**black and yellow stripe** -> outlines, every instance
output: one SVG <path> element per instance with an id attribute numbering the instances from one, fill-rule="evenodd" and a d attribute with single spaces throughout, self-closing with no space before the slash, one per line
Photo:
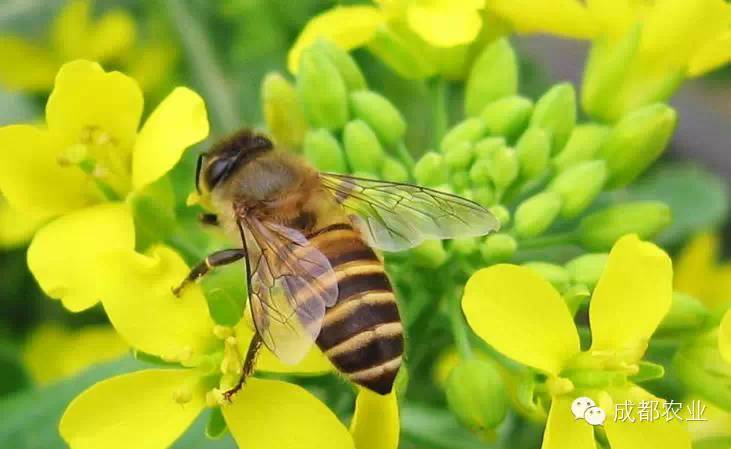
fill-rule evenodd
<path id="1" fill-rule="evenodd" d="M 317 344 L 339 370 L 355 383 L 381 394 L 386 394 L 391 391 L 395 377 L 399 369 L 404 348 L 403 331 L 393 291 L 382 262 L 375 253 L 362 239 L 359 232 L 346 223 L 338 223 L 308 234 L 309 241 L 327 257 L 336 274 L 338 285 L 338 299 L 336 304 L 327 310 Z"/>

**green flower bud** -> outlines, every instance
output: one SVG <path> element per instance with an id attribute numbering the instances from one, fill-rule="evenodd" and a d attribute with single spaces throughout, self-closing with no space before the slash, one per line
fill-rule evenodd
<path id="1" fill-rule="evenodd" d="M 479 159 L 488 159 L 493 156 L 491 155 L 500 149 L 507 147 L 507 143 L 503 137 L 487 137 L 478 141 L 474 146 L 474 152 L 475 156 Z"/>
<path id="2" fill-rule="evenodd" d="M 528 180 L 535 179 L 543 173 L 547 167 L 551 151 L 551 142 L 549 134 L 541 128 L 530 128 L 523 133 L 517 143 L 515 149 L 520 165 L 521 178 Z"/>
<path id="3" fill-rule="evenodd" d="M 572 166 L 578 163 L 594 159 L 604 142 L 609 133 L 609 128 L 603 125 L 593 124 L 584 124 L 575 126 L 567 143 L 563 149 L 553 160 L 553 165 L 558 172 L 563 171 Z"/>
<path id="4" fill-rule="evenodd" d="M 506 393 L 506 389 L 498 369 L 492 361 L 473 358 L 459 363 L 451 372 L 447 380 L 446 395 L 449 407 L 463 425 L 475 432 L 484 432 L 495 428 L 504 420 L 508 407 L 508 399 Z"/>
<path id="5" fill-rule="evenodd" d="M 310 130 L 306 133 L 303 146 L 303 154 L 314 166 L 323 171 L 331 172 L 346 173 L 348 169 L 344 153 L 337 139 L 326 129 L 317 129 L 315 130 Z"/>
<path id="6" fill-rule="evenodd" d="M 487 237 L 480 247 L 481 255 L 485 261 L 490 262 L 507 261 L 514 255 L 517 249 L 518 245 L 515 239 L 510 235 L 503 233 L 496 233 Z"/>
<path id="7" fill-rule="evenodd" d="M 510 140 L 524 130 L 530 119 L 533 109 L 533 102 L 525 97 L 513 96 L 498 100 L 486 106 L 480 115 L 491 135 L 504 136 Z"/>
<path id="8" fill-rule="evenodd" d="M 560 194 L 562 198 L 562 215 L 567 218 L 572 218 L 577 216 L 587 208 L 601 192 L 607 178 L 607 169 L 604 161 L 587 161 L 576 165 L 559 174 L 549 185 L 548 190 Z"/>
<path id="9" fill-rule="evenodd" d="M 465 171 L 471 164 L 473 157 L 473 144 L 467 141 L 459 141 L 452 145 L 448 149 L 444 154 L 444 158 L 447 168 L 454 172 Z"/>
<path id="10" fill-rule="evenodd" d="M 609 254 L 603 253 L 596 254 L 587 254 L 577 257 L 566 264 L 566 268 L 570 274 L 573 283 L 584 285 L 588 288 L 593 290 L 601 276 L 605 268 Z"/>
<path id="11" fill-rule="evenodd" d="M 305 50 L 301 57 L 297 80 L 297 91 L 308 123 L 313 127 L 334 130 L 343 127 L 348 120 L 348 106 L 346 85 L 335 66 L 323 52 L 311 47 Z"/>
<path id="12" fill-rule="evenodd" d="M 409 180 L 409 173 L 406 167 L 399 161 L 387 155 L 383 160 L 383 164 L 381 170 L 382 179 L 395 182 L 405 182 Z"/>
<path id="13" fill-rule="evenodd" d="M 411 250 L 413 257 L 414 264 L 418 266 L 430 268 L 436 268 L 442 265 L 447 259 L 448 255 L 443 245 L 443 242 L 439 240 L 426 240 Z"/>
<path id="14" fill-rule="evenodd" d="M 451 148 L 464 142 L 474 143 L 482 137 L 486 131 L 486 126 L 483 120 L 477 117 L 473 117 L 465 120 L 452 127 L 443 138 L 441 142 L 440 148 L 442 152 L 448 152 Z"/>
<path id="15" fill-rule="evenodd" d="M 484 207 L 488 207 L 493 206 L 496 200 L 496 196 L 493 188 L 489 185 L 480 185 L 473 188 L 472 191 L 472 196 L 473 200 Z"/>
<path id="16" fill-rule="evenodd" d="M 608 122 L 614 122 L 620 118 L 623 113 L 634 108 L 627 107 L 627 103 L 634 103 L 633 99 L 620 95 L 628 73 L 634 64 L 634 57 L 641 40 L 641 26 L 637 25 L 633 27 L 618 41 L 606 38 L 597 39 L 593 45 L 587 61 L 582 84 L 582 105 L 584 110 L 593 117 Z M 639 94 L 635 90 L 634 95 Z"/>
<path id="17" fill-rule="evenodd" d="M 530 123 L 531 126 L 544 128 L 551 133 L 552 139 L 552 144 L 551 146 L 553 154 L 559 153 L 564 147 L 576 122 L 576 105 L 575 92 L 573 86 L 568 83 L 561 83 L 553 87 L 540 98 L 536 103 Z"/>
<path id="18" fill-rule="evenodd" d="M 581 244 L 589 250 L 608 250 L 621 237 L 627 234 L 637 234 L 642 240 L 648 240 L 654 237 L 671 222 L 671 210 L 665 203 L 654 201 L 639 201 L 614 205 L 585 217 L 581 222 L 578 230 Z"/>
<path id="19" fill-rule="evenodd" d="M 474 238 L 461 238 L 452 240 L 450 248 L 458 254 L 463 255 L 470 255 L 476 252 L 479 248 L 479 243 L 478 239 Z"/>
<path id="20" fill-rule="evenodd" d="M 483 185 L 491 182 L 490 171 L 490 163 L 489 159 L 485 158 L 481 158 L 476 161 L 470 168 L 469 173 L 469 178 L 473 184 L 478 185 Z"/>
<path id="21" fill-rule="evenodd" d="M 378 173 L 384 159 L 385 155 L 384 151 L 376 135 L 366 122 L 358 119 L 346 123 L 343 133 L 343 142 L 346 156 L 350 164 L 354 171 L 358 170 L 373 173 Z"/>
<path id="22" fill-rule="evenodd" d="M 658 328 L 656 335 L 662 336 L 663 335 L 683 333 L 689 333 L 698 334 L 710 326 L 711 322 L 711 312 L 706 308 L 702 302 L 691 296 L 678 292 L 674 292 L 670 309 L 663 319 Z"/>
<path id="23" fill-rule="evenodd" d="M 519 77 L 518 68 L 515 54 L 507 39 L 502 38 L 487 46 L 473 64 L 465 89 L 465 108 L 468 116 L 476 116 L 492 101 L 508 96 L 513 95 L 517 92 Z"/>
<path id="24" fill-rule="evenodd" d="M 267 128 L 277 144 L 289 149 L 298 148 L 302 145 L 307 126 L 302 108 L 294 86 L 279 73 L 270 73 L 265 78 L 262 83 L 263 112 Z"/>
<path id="25" fill-rule="evenodd" d="M 625 186 L 646 170 L 664 151 L 667 146 L 675 128 L 677 117 L 675 110 L 664 104 L 653 104 L 627 114 L 622 119 L 611 131 L 600 151 L 601 157 L 606 160 L 609 171 L 609 179 L 608 186 L 613 188 Z"/>
<path id="26" fill-rule="evenodd" d="M 375 132 L 384 144 L 390 146 L 395 145 L 403 138 L 406 128 L 406 124 L 401 114 L 389 100 L 382 96 L 376 93 L 368 91 L 358 91 L 350 94 L 350 103 L 354 116 L 366 122 Z"/>
<path id="27" fill-rule="evenodd" d="M 324 39 L 319 39 L 313 46 L 327 56 L 337 69 L 345 83 L 346 87 L 349 91 L 363 90 L 368 88 L 365 78 L 355 61 L 347 52 L 328 40 Z"/>
<path id="28" fill-rule="evenodd" d="M 510 223 L 511 217 L 510 211 L 504 206 L 499 204 L 489 207 L 489 212 L 495 216 L 500 224 L 501 228 L 506 227 Z"/>
<path id="29" fill-rule="evenodd" d="M 519 205 L 515 213 L 515 223 L 514 227 L 517 235 L 522 238 L 528 238 L 538 236 L 547 230 L 553 223 L 557 217 L 561 209 L 562 202 L 560 194 L 553 192 L 542 192 L 526 200 Z"/>
<path id="30" fill-rule="evenodd" d="M 423 57 L 424 44 L 414 40 L 410 40 L 402 33 L 398 34 L 394 33 L 389 27 L 379 27 L 376 31 L 371 39 L 368 43 L 368 49 L 382 61 L 404 78 L 411 79 L 422 79 L 431 76 L 436 72 L 436 68 L 429 59 Z"/>
<path id="31" fill-rule="evenodd" d="M 554 286 L 554 288 L 560 292 L 566 291 L 568 289 L 570 282 L 570 276 L 568 271 L 562 266 L 549 263 L 539 262 L 530 262 L 522 265 L 534 271 Z"/>
<path id="32" fill-rule="evenodd" d="M 717 330 L 692 339 L 677 352 L 673 361 L 675 372 L 689 392 L 727 410 L 731 409 L 731 365 L 724 360 L 719 351 Z"/>
<path id="33" fill-rule="evenodd" d="M 504 147 L 492 153 L 489 159 L 490 176 L 498 191 L 504 191 L 517 179 L 519 170 L 519 165 L 517 157 L 514 150 L 506 147 Z"/>
<path id="34" fill-rule="evenodd" d="M 454 188 L 458 192 L 462 192 L 470 187 L 470 178 L 468 173 L 464 171 L 460 171 L 452 174 L 450 181 Z M 461 193 L 460 196 L 464 196 Z"/>
<path id="35" fill-rule="evenodd" d="M 441 154 L 433 152 L 428 152 L 419 159 L 414 168 L 414 175 L 418 184 L 429 186 L 432 186 L 446 183 L 448 179 L 447 170 L 444 161 L 444 156 Z"/>

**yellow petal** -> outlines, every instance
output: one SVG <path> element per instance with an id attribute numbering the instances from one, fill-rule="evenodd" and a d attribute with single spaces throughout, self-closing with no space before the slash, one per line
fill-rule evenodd
<path id="1" fill-rule="evenodd" d="M 152 113 L 141 130 L 134 148 L 132 169 L 134 190 L 139 190 L 163 176 L 179 161 L 184 151 L 192 145 L 201 141 L 208 135 L 209 127 L 204 100 L 190 89 L 179 87 L 166 97 Z"/>
<path id="2" fill-rule="evenodd" d="M 75 331 L 70 331 L 55 324 L 46 323 L 35 329 L 24 346 L 22 357 L 25 366 L 32 379 L 37 383 L 42 385 L 74 375 L 96 364 L 117 359 L 129 351 L 129 348 L 112 327 L 99 325 L 85 327 Z"/>
<path id="3" fill-rule="evenodd" d="M 138 50 L 134 53 L 134 57 L 127 65 L 126 73 L 132 77 L 137 81 L 144 91 L 150 91 L 159 87 L 168 78 L 178 59 L 178 48 L 166 40 L 159 42 L 153 42 Z"/>
<path id="4" fill-rule="evenodd" d="M 710 278 L 707 291 L 702 299 L 705 305 L 710 308 L 717 309 L 727 307 L 731 302 L 731 263 L 726 262 L 715 270 Z"/>
<path id="5" fill-rule="evenodd" d="M 25 244 L 29 242 L 35 232 L 45 221 L 44 217 L 30 214 L 26 212 L 16 210 L 11 208 L 4 199 L 0 195 L 0 248 L 14 248 Z"/>
<path id="6" fill-rule="evenodd" d="M 290 72 L 296 74 L 299 67 L 299 59 L 303 50 L 320 38 L 328 39 L 344 49 L 349 50 L 362 46 L 371 39 L 376 29 L 384 23 L 385 19 L 381 12 L 376 8 L 369 6 L 340 6 L 327 11 L 315 17 L 308 22 L 288 54 L 288 68 Z"/>
<path id="7" fill-rule="evenodd" d="M 689 76 L 694 77 L 702 75 L 726 64 L 731 60 L 731 31 L 727 31 L 715 39 L 709 42 L 698 50 L 692 57 L 688 69 Z"/>
<path id="8" fill-rule="evenodd" d="M 677 419 L 669 421 L 662 417 L 651 420 L 640 420 L 638 413 L 638 405 L 642 400 L 651 403 L 656 403 L 660 414 L 663 410 L 665 401 L 652 395 L 638 386 L 630 386 L 624 389 L 610 392 L 616 409 L 618 404 L 628 403 L 634 405 L 632 412 L 635 422 L 624 422 L 619 419 L 615 422 L 614 410 L 606 410 L 607 417 L 604 427 L 612 449 L 662 448 L 667 449 L 691 449 L 690 437 L 683 424 Z"/>
<path id="9" fill-rule="evenodd" d="M 245 387 L 234 399 L 233 404 L 222 406 L 222 412 L 233 437 L 239 447 L 250 449 L 269 449 L 276 448 L 299 449 L 354 449 L 353 441 L 347 429 L 327 407 L 311 394 L 299 386 L 279 381 L 250 378 Z"/>
<path id="10" fill-rule="evenodd" d="M 127 150 L 132 147 L 143 109 L 143 95 L 135 80 L 119 72 L 106 72 L 96 63 L 84 60 L 77 60 L 63 65 L 57 75 L 54 89 L 49 98 L 46 108 L 46 120 L 49 130 L 61 140 L 69 144 L 78 142 L 89 130 L 97 129 L 107 134 L 114 146 L 122 150 Z"/>
<path id="11" fill-rule="evenodd" d="M 44 291 L 51 297 L 61 299 L 65 307 L 72 311 L 82 311 L 92 306 L 98 302 L 102 281 L 97 276 L 97 270 L 101 269 L 97 259 L 102 252 L 113 250 L 133 250 L 135 242 L 134 225 L 130 210 L 124 203 L 105 203 L 68 214 L 50 223 L 37 232 L 29 248 L 27 257 L 29 268 Z"/>
<path id="12" fill-rule="evenodd" d="M 612 39 L 617 39 L 621 37 L 640 19 L 637 7 L 637 3 L 630 0 L 586 0 L 587 8 L 596 24 L 598 32 Z"/>
<path id="13" fill-rule="evenodd" d="M 727 311 L 720 325 L 719 332 L 719 349 L 722 356 L 728 363 L 731 363 L 731 311 Z"/>
<path id="14" fill-rule="evenodd" d="M 89 51 L 88 52 L 90 59 L 101 61 L 113 60 L 122 58 L 132 47 L 135 41 L 136 33 L 134 19 L 126 12 L 122 10 L 115 10 L 107 13 L 102 17 L 91 27 L 88 38 Z"/>
<path id="15" fill-rule="evenodd" d="M 395 390 L 384 396 L 360 387 L 356 401 L 355 412 L 350 429 L 357 449 L 394 449 L 398 447 L 400 431 L 398 402 Z"/>
<path id="16" fill-rule="evenodd" d="M 186 363 L 195 363 L 195 358 L 205 353 L 215 343 L 212 331 L 213 326 L 201 288 L 195 284 L 188 285 L 179 299 L 171 291 L 187 276 L 189 269 L 180 256 L 169 248 L 161 246 L 150 249 L 149 255 L 139 254 L 130 249 L 104 253 L 98 260 L 99 267 L 95 272 L 99 283 L 103 306 L 112 324 L 122 337 L 133 347 L 144 352 L 159 356 L 166 360 L 174 360 Z"/>
<path id="17" fill-rule="evenodd" d="M 502 264 L 478 271 L 467 282 L 461 303 L 468 322 L 477 335 L 500 352 L 526 365 L 557 375 L 568 360 L 579 352 L 579 338 L 569 310 L 559 293 L 545 280 L 529 268 Z"/>
<path id="18" fill-rule="evenodd" d="M 53 85 L 54 78 L 58 69 L 59 64 L 49 50 L 17 37 L 5 36 L 0 38 L 0 84 L 10 90 L 49 91 Z"/>
<path id="19" fill-rule="evenodd" d="M 71 0 L 62 8 L 52 23 L 50 36 L 55 51 L 59 54 L 62 61 L 66 61 L 78 58 L 91 57 L 86 53 L 88 38 L 88 33 L 90 17 L 90 0 Z"/>
<path id="20" fill-rule="evenodd" d="M 70 403 L 59 423 L 60 434 L 72 449 L 158 449 L 168 447 L 183 433 L 201 412 L 205 403 L 204 395 L 196 384 L 198 374 L 193 370 L 159 370 L 140 371 L 111 378 L 98 383 L 83 392 Z M 174 398 L 185 397 L 190 400 L 184 403 Z"/>
<path id="21" fill-rule="evenodd" d="M 709 233 L 702 233 L 693 237 L 689 243 L 682 249 L 675 262 L 674 269 L 674 288 L 679 291 L 703 300 L 704 296 L 708 289 L 708 283 L 714 271 L 720 245 L 719 239 L 716 235 Z"/>
<path id="22" fill-rule="evenodd" d="M 451 6 L 441 7 L 435 7 L 427 5 L 415 4 L 408 9 L 407 18 L 410 28 L 426 42 L 437 47 L 451 47 L 470 43 L 476 38 L 482 27 L 482 19 L 480 13 L 475 9 Z"/>
<path id="23" fill-rule="evenodd" d="M 596 33 L 595 23 L 585 7 L 579 2 L 575 0 L 557 0 L 549 2 L 538 0 L 494 0 L 487 3 L 488 9 L 509 22 L 520 32 L 527 33 L 549 33 L 561 36 L 587 39 L 593 37 Z"/>
<path id="24" fill-rule="evenodd" d="M 617 241 L 611 251 L 604 271 L 596 287 L 590 303 L 590 320 L 592 332 L 592 350 L 606 350 L 627 353 L 628 357 L 637 359 L 641 357 L 651 336 L 669 309 L 672 297 L 672 264 L 670 258 L 662 249 L 651 243 L 640 241 L 636 235 L 628 235 Z"/>
<path id="25" fill-rule="evenodd" d="M 686 67 L 693 56 L 698 50 L 727 30 L 731 19 L 731 10 L 724 0 L 667 0 L 656 2 L 650 13 L 646 18 L 643 27 L 641 49 L 653 58 L 656 65 L 660 64 L 672 67 Z"/>
<path id="26" fill-rule="evenodd" d="M 91 202 L 91 191 L 86 177 L 81 170 L 75 167 L 61 167 L 58 163 L 60 148 L 48 132 L 29 125 L 13 125 L 0 128 L 0 190 L 13 208 L 41 218 L 49 217 L 83 207 Z"/>
<path id="27" fill-rule="evenodd" d="M 554 397 L 552 402 L 547 422 L 542 444 L 541 449 L 592 449 L 596 448 L 593 430 L 591 426 L 584 421 L 575 419 L 573 415 L 571 405 L 574 398 L 564 397 Z"/>
<path id="28" fill-rule="evenodd" d="M 257 361 L 256 367 L 257 371 L 277 373 L 290 373 L 302 375 L 318 375 L 331 372 L 335 369 L 322 351 L 314 345 L 311 349 L 300 362 L 295 365 L 289 365 L 282 362 L 269 350 L 265 346 L 262 350 Z M 241 353 L 245 354 L 248 349 L 249 343 L 254 334 L 253 327 L 253 323 L 247 308 L 247 313 L 244 318 L 235 326 L 235 332 Z"/>

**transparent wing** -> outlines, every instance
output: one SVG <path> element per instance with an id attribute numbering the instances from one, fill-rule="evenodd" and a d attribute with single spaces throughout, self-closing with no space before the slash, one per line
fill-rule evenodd
<path id="1" fill-rule="evenodd" d="M 373 247 L 390 251 L 397 251 L 409 248 L 417 245 L 426 239 L 445 239 L 480 236 L 499 229 L 499 222 L 488 210 L 476 203 L 458 196 L 414 185 L 359 178 L 339 174 L 321 173 L 320 177 L 324 187 L 331 192 L 344 208 L 355 216 L 354 221 Z"/>
<path id="2" fill-rule="evenodd" d="M 326 256 L 313 246 L 299 231 L 273 223 L 264 222 L 254 219 L 242 219 L 239 226 L 247 253 L 247 273 L 250 306 L 254 324 L 265 345 L 285 363 L 295 364 L 303 358 L 319 335 L 326 308 L 335 304 L 338 294 L 336 276 Z"/>

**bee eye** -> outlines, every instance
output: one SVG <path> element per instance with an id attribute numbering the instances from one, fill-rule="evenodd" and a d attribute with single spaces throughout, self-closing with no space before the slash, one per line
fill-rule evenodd
<path id="1" fill-rule="evenodd" d="M 231 166 L 235 159 L 227 158 L 222 158 L 214 161 L 210 164 L 207 172 L 206 179 L 208 186 L 212 188 L 222 181 L 228 172 Z"/>

